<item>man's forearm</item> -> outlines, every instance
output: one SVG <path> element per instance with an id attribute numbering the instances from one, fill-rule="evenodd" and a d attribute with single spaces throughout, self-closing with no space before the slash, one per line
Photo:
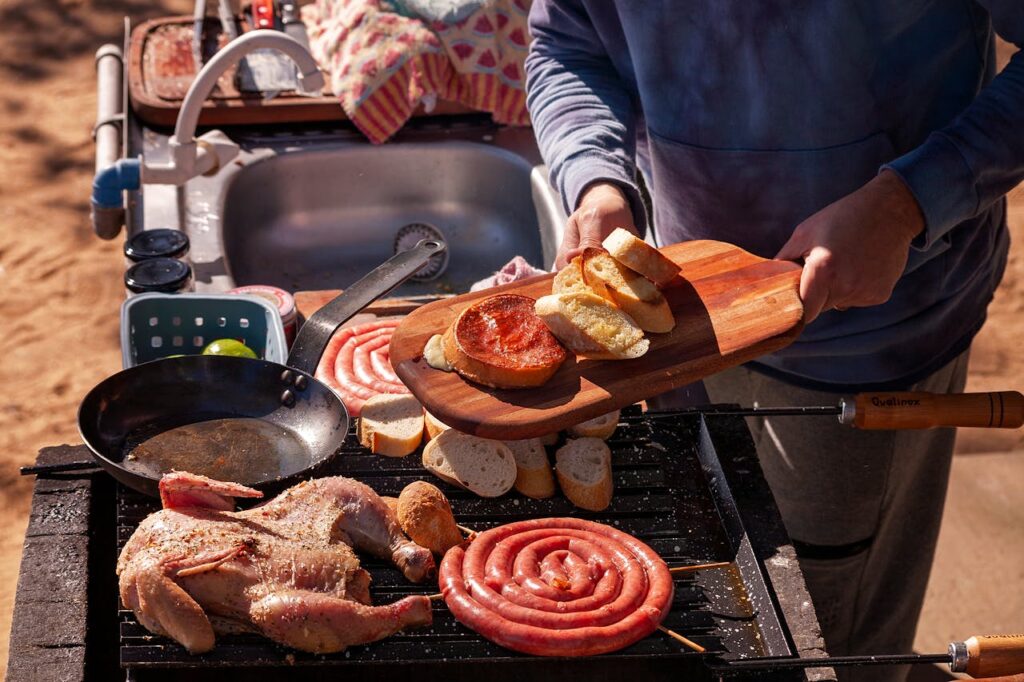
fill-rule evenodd
<path id="1" fill-rule="evenodd" d="M 591 26 L 583 6 L 574 0 L 535 0 L 530 14 L 530 27 L 534 39 L 526 65 L 528 104 L 539 146 L 551 173 L 552 180 L 562 196 L 567 214 L 575 210 L 585 189 L 597 181 L 613 182 L 627 195 L 639 226 L 645 221 L 642 202 L 635 180 L 635 136 L 633 102 Z"/>
<path id="2" fill-rule="evenodd" d="M 1024 74 L 1024 53 L 1017 52 L 1006 67 L 951 124 L 929 136 L 921 146 L 888 164 L 886 168 L 898 174 L 917 201 L 924 217 L 925 228 L 915 241 L 917 248 L 928 248 L 955 226 L 984 210 L 1024 179 Z M 1024 44 L 1024 13 L 1020 9 L 1020 0 L 980 0 L 991 10 L 994 28 L 1019 45 Z"/>

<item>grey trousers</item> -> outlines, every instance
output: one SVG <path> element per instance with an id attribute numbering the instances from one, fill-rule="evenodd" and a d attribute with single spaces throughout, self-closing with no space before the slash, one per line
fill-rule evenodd
<path id="1" fill-rule="evenodd" d="M 788 532 L 801 555 L 800 564 L 820 622 L 828 651 L 833 655 L 910 652 L 934 554 L 946 492 L 955 437 L 953 428 L 922 431 L 858 431 L 827 417 L 748 418 L 764 473 L 775 497 Z M 704 380 L 706 390 L 712 402 L 767 406 L 836 405 L 838 395 L 796 387 L 739 367 Z M 962 391 L 966 381 L 968 352 L 909 389 L 942 393 Z M 904 681 L 906 667 L 837 669 L 840 681 Z"/>

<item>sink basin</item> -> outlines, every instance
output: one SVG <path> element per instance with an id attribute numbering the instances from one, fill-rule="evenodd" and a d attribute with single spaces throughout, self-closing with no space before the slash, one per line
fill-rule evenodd
<path id="1" fill-rule="evenodd" d="M 345 288 L 393 254 L 396 234 L 405 226 L 423 222 L 439 231 L 448 245 L 449 258 L 446 270 L 433 281 L 405 283 L 395 295 L 460 293 L 519 254 L 534 266 L 551 268 L 566 219 L 559 200 L 551 187 L 530 130 L 501 128 L 491 125 L 481 128 L 408 131 L 391 143 L 375 147 L 354 137 L 328 135 L 240 140 L 243 150 L 238 160 L 212 177 L 194 179 L 178 197 L 160 196 L 157 188 L 145 188 L 145 226 L 167 226 L 167 208 L 178 203 L 179 220 L 192 242 L 191 257 L 198 291 L 217 291 L 248 284 L 271 284 L 291 291 Z M 152 154 L 159 155 L 159 145 L 150 145 Z"/>
<path id="2" fill-rule="evenodd" d="M 420 222 L 437 228 L 449 246 L 449 262 L 445 272 L 434 281 L 406 284 L 402 290 L 410 293 L 465 292 L 473 282 L 493 272 L 518 253 L 538 267 L 545 263 L 540 226 L 551 227 L 532 201 L 531 164 L 506 150 L 467 141 L 440 144 L 420 143 L 375 147 L 366 146 L 285 154 L 258 162 L 239 172 L 226 191 L 222 222 L 224 253 L 228 270 L 237 284 L 269 283 L 291 291 L 346 287 L 393 254 L 396 235 L 402 227 Z"/>

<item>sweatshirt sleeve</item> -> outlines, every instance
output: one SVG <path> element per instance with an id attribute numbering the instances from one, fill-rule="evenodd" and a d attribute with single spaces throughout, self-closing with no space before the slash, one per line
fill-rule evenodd
<path id="1" fill-rule="evenodd" d="M 919 147 L 883 166 L 897 173 L 906 183 L 922 209 L 926 225 L 925 230 L 914 242 L 915 248 L 927 249 L 958 224 L 984 210 L 1024 179 L 1024 74 L 1024 52 L 1018 50 L 1003 70 L 950 125 L 931 134 Z M 1019 0 L 978 0 L 989 11 L 996 33 L 1020 47 L 1024 44 L 1024 3 Z"/>
<path id="2" fill-rule="evenodd" d="M 632 101 L 580 0 L 534 0 L 528 22 L 533 39 L 526 63 L 527 103 L 541 152 L 550 170 L 552 182 L 560 193 L 567 213 L 574 211 L 586 186 L 598 181 L 611 181 L 621 188 L 630 202 L 636 227 L 643 232 L 646 224 L 645 211 L 635 177 L 635 115 Z"/>

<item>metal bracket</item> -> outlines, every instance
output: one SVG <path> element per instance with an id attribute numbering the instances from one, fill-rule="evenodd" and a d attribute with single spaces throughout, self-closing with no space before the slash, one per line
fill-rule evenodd
<path id="1" fill-rule="evenodd" d="M 124 113 L 118 113 L 106 117 L 97 121 L 92 129 L 91 135 L 94 142 L 95 142 L 98 130 L 105 125 L 114 125 L 118 127 L 119 132 L 123 130 L 123 124 L 125 123 L 126 117 Z"/>

